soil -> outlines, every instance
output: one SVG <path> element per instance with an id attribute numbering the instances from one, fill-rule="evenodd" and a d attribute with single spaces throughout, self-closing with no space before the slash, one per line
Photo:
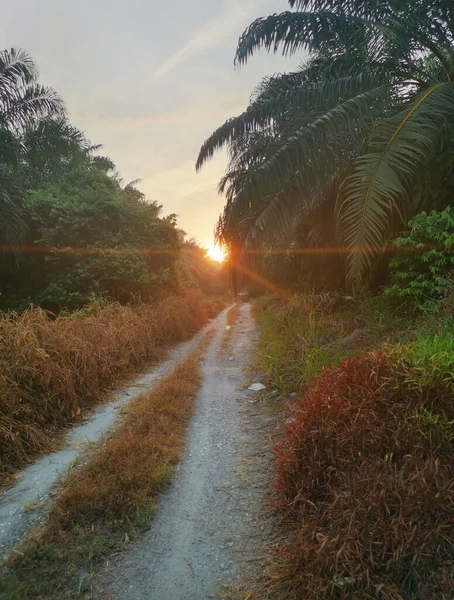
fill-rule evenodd
<path id="1" fill-rule="evenodd" d="M 256 570 L 257 564 L 266 558 L 265 541 L 270 539 L 264 496 L 269 483 L 270 469 L 269 442 L 266 437 L 273 417 L 266 411 L 257 394 L 246 390 L 254 376 L 252 372 L 252 353 L 256 337 L 256 329 L 249 304 L 243 304 L 236 324 L 232 329 L 227 347 L 225 343 L 225 318 L 216 320 L 216 330 L 203 361 L 203 383 L 198 397 L 196 411 L 188 435 L 186 456 L 169 490 L 161 499 L 151 529 L 127 549 L 107 562 L 99 578 L 96 597 L 114 600 L 197 600 L 232 598 L 238 585 Z"/>
<path id="2" fill-rule="evenodd" d="M 204 335 L 216 327 L 218 320 L 224 322 L 226 310 L 191 340 L 178 345 L 171 351 L 168 360 L 154 366 L 137 379 L 118 391 L 104 404 L 94 411 L 86 421 L 68 432 L 62 449 L 44 457 L 16 475 L 14 484 L 0 494 L 0 560 L 6 560 L 14 547 L 19 544 L 29 531 L 45 519 L 52 495 L 55 490 L 58 480 L 91 445 L 100 441 L 119 420 L 123 407 L 140 394 L 152 388 L 155 382 L 166 375 L 195 348 Z"/>

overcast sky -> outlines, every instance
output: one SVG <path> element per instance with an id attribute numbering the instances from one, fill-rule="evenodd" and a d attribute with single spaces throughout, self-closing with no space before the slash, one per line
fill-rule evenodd
<path id="1" fill-rule="evenodd" d="M 84 130 L 93 142 L 103 144 L 105 153 L 112 158 L 125 182 L 141 178 L 139 188 L 150 198 L 162 204 L 165 213 L 178 213 L 180 227 L 205 246 L 211 244 L 214 225 L 223 206 L 223 198 L 217 195 L 216 186 L 226 166 L 225 155 L 219 155 L 199 174 L 195 174 L 194 165 L 200 146 L 216 127 L 245 108 L 253 88 L 265 74 L 293 70 L 301 60 L 301 56 L 290 59 L 261 52 L 239 71 L 232 66 L 238 37 L 254 18 L 288 10 L 287 0 L 77 0 L 16 0 L 2 3 L 0 31 L 3 48 L 14 46 L 28 50 L 39 66 L 41 83 L 55 88 L 66 102 L 72 123 Z"/>

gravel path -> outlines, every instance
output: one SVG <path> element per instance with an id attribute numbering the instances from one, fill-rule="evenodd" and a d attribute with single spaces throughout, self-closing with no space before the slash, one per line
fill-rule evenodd
<path id="1" fill-rule="evenodd" d="M 219 323 L 225 324 L 225 311 L 191 340 L 178 345 L 170 352 L 169 359 L 151 369 L 132 383 L 115 393 L 110 401 L 97 409 L 87 421 L 68 432 L 65 446 L 59 451 L 44 457 L 18 474 L 16 483 L 0 495 L 0 560 L 6 560 L 12 548 L 23 539 L 29 529 L 41 522 L 46 517 L 51 492 L 59 477 L 65 473 L 70 466 L 87 447 L 91 443 L 99 441 L 115 423 L 121 408 L 140 394 L 152 388 L 157 380 L 169 373 L 178 363 L 184 359 L 206 333 L 213 328 L 219 328 Z"/>
<path id="2" fill-rule="evenodd" d="M 216 330 L 203 363 L 204 380 L 197 401 L 196 414 L 190 427 L 186 456 L 168 493 L 161 500 L 151 530 L 123 552 L 109 561 L 100 577 L 104 598 L 119 600 L 195 600 L 223 598 L 222 583 L 229 581 L 238 581 L 242 570 L 240 554 L 253 539 L 253 531 L 258 529 L 253 507 L 262 501 L 264 487 L 248 480 L 247 450 L 251 437 L 247 426 L 248 410 L 256 410 L 255 401 L 256 395 L 246 390 L 251 377 L 244 368 L 251 364 L 251 353 L 256 337 L 256 330 L 249 304 L 243 304 L 237 324 L 233 329 L 227 352 L 222 344 L 225 331 L 225 318 L 216 320 Z"/>

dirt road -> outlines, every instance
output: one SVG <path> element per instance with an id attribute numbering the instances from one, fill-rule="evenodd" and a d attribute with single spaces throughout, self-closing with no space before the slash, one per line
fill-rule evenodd
<path id="1" fill-rule="evenodd" d="M 189 431 L 186 456 L 170 489 L 161 500 L 151 530 L 122 553 L 107 563 L 100 579 L 104 597 L 119 600 L 197 600 L 223 598 L 222 583 L 238 579 L 242 567 L 239 556 L 253 540 L 252 533 L 257 526 L 254 508 L 262 502 L 263 487 L 243 478 L 248 470 L 247 451 L 251 441 L 247 413 L 255 404 L 255 394 L 247 391 L 252 375 L 247 369 L 250 364 L 256 331 L 249 304 L 243 304 L 227 350 L 222 345 L 225 329 L 225 317 L 218 319 L 214 336 L 208 348 L 203 364 L 204 379 L 197 402 L 196 412 Z"/>
<path id="2" fill-rule="evenodd" d="M 166 375 L 194 349 L 206 333 L 217 327 L 219 321 L 225 322 L 225 311 L 192 339 L 176 346 L 169 354 L 169 358 L 160 364 L 153 366 L 139 378 L 113 394 L 111 401 L 97 408 L 87 421 L 69 431 L 66 436 L 66 442 L 62 449 L 42 458 L 18 474 L 15 484 L 0 494 L 0 562 L 7 559 L 12 549 L 21 541 L 28 531 L 45 519 L 50 503 L 51 494 L 58 480 L 91 443 L 99 441 L 117 422 L 123 407 L 145 391 L 152 389 L 156 382 Z"/>

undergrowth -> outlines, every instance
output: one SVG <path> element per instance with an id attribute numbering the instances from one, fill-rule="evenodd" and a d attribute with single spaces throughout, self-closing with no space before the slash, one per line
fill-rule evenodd
<path id="1" fill-rule="evenodd" d="M 196 290 L 186 290 L 179 295 L 171 296 L 153 304 L 140 304 L 136 306 L 124 306 L 99 302 L 77 312 L 55 318 L 38 308 L 28 310 L 20 314 L 1 314 L 0 322 L 0 477 L 5 477 L 43 453 L 54 449 L 62 429 L 73 421 L 79 419 L 115 385 L 149 362 L 161 360 L 171 345 L 189 338 L 224 306 L 221 300 L 208 301 Z"/>
<path id="2" fill-rule="evenodd" d="M 194 402 L 201 380 L 200 358 L 206 339 L 198 348 L 151 392 L 142 395 L 127 409 L 122 426 L 102 442 L 101 446 L 87 463 L 69 475 L 63 490 L 54 502 L 44 529 L 24 544 L 5 567 L 0 583 L 0 595 L 7 600 L 73 598 L 92 592 L 90 575 L 95 564 L 103 557 L 128 545 L 136 535 L 147 528 L 154 513 L 157 496 L 170 478 L 176 463 L 183 457 L 185 431 L 193 411 Z"/>
<path id="3" fill-rule="evenodd" d="M 389 314 L 384 317 L 380 308 L 383 300 L 372 300 L 318 312 L 297 298 L 286 304 L 269 299 L 261 300 L 256 309 L 262 324 L 260 359 L 273 383 L 285 391 L 298 391 L 297 398 L 289 407 L 284 430 L 278 434 L 275 449 L 276 472 L 273 500 L 282 515 L 286 538 L 275 550 L 274 556 L 254 598 L 325 600 L 450 600 L 454 593 L 454 332 L 452 316 L 440 313 L 429 322 L 418 322 Z"/>
<path id="4" fill-rule="evenodd" d="M 385 315 L 379 299 L 359 303 L 349 298 L 327 306 L 318 298 L 295 297 L 288 301 L 283 301 L 276 297 L 266 296 L 254 302 L 254 313 L 260 325 L 261 331 L 257 360 L 259 366 L 266 373 L 270 385 L 285 394 L 294 393 L 302 393 L 311 378 L 323 368 L 364 350 L 374 348 L 382 341 L 397 335 L 389 315 Z"/>

